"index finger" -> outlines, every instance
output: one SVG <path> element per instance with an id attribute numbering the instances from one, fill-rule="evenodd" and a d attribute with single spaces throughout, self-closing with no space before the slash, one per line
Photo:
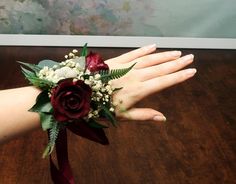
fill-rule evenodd
<path id="1" fill-rule="evenodd" d="M 112 59 L 112 62 L 121 63 L 119 64 L 127 63 L 140 57 L 144 56 L 153 52 L 156 50 L 156 44 L 150 44 L 152 45 L 148 45 L 131 51 L 121 55 Z"/>

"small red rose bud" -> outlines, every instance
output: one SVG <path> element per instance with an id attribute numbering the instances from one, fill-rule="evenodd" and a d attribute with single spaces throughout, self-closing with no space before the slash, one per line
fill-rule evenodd
<path id="1" fill-rule="evenodd" d="M 91 52 L 87 55 L 86 60 L 86 68 L 91 72 L 96 72 L 102 70 L 108 70 L 109 68 L 107 64 L 106 65 L 100 55 L 96 53 Z"/>

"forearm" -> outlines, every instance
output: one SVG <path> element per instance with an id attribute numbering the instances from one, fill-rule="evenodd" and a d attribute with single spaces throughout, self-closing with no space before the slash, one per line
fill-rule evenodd
<path id="1" fill-rule="evenodd" d="M 28 111 L 35 103 L 36 98 L 37 96 L 40 92 L 40 90 L 32 86 L 28 86 L 30 87 L 25 87 L 5 90 L 1 90 L 0 93 L 0 144 L 12 139 L 15 137 L 19 136 L 27 132 L 29 132 L 40 127 L 39 115 L 37 113 Z"/>

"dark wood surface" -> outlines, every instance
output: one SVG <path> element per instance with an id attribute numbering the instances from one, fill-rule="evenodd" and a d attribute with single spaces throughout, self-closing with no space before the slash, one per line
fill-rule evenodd
<path id="1" fill-rule="evenodd" d="M 191 53 L 195 54 L 195 63 L 191 65 L 198 69 L 198 73 L 193 79 L 160 92 L 145 99 L 136 105 L 156 108 L 163 112 L 168 119 L 166 123 L 123 121 L 117 128 L 111 126 L 106 132 L 110 141 L 110 146 L 103 146 L 76 136 L 69 133 L 69 149 L 70 159 L 76 180 L 83 184 L 159 184 L 183 184 L 187 183 L 194 184 L 204 183 L 209 184 L 229 184 L 236 183 L 236 56 L 236 50 L 182 50 L 184 54 Z M 46 184 L 51 183 L 48 160 L 40 158 L 47 141 L 46 133 L 39 130 L 0 146 L 0 184 Z M 64 55 L 72 48 L 48 47 L 0 47 L 0 89 L 18 87 L 28 85 L 21 73 L 17 60 L 35 63 L 42 59 L 48 58 L 56 60 L 62 60 Z M 128 51 L 130 49 L 94 48 L 93 50 L 103 53 L 105 59 L 113 57 Z"/>

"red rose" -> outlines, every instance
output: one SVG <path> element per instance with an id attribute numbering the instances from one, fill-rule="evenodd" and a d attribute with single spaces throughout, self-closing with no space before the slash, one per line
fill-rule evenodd
<path id="1" fill-rule="evenodd" d="M 73 83 L 73 79 L 66 79 L 62 81 L 56 87 L 52 89 L 51 102 L 52 105 L 54 110 L 54 117 L 57 121 L 62 122 L 69 121 L 85 117 L 89 113 L 90 109 L 90 102 L 92 91 L 90 87 L 81 80 L 74 82 Z"/>
<path id="2" fill-rule="evenodd" d="M 90 72 L 94 72 L 102 70 L 108 70 L 109 68 L 107 64 L 106 65 L 100 55 L 96 53 L 90 52 L 89 55 L 86 56 L 86 67 Z"/>

